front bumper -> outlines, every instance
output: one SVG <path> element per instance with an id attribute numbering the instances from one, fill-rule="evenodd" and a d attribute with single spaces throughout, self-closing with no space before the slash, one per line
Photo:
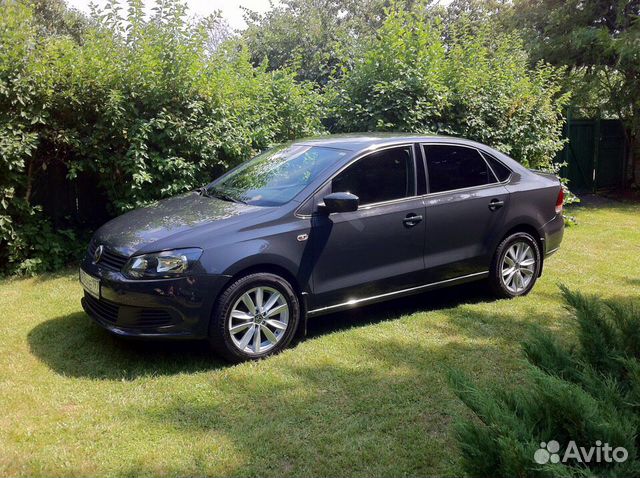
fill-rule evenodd
<path id="1" fill-rule="evenodd" d="M 207 336 L 209 323 L 215 300 L 230 277 L 219 275 L 195 275 L 171 279 L 149 280 L 129 280 L 119 272 L 98 265 L 85 258 L 80 267 L 88 274 L 100 279 L 100 297 L 96 298 L 86 292 L 81 301 L 83 309 L 100 326 L 119 336 L 153 338 L 203 338 Z"/>

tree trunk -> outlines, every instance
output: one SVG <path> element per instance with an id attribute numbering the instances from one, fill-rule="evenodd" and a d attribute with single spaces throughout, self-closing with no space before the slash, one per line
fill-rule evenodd
<path id="1" fill-rule="evenodd" d="M 31 157 L 28 162 L 26 181 L 26 187 L 24 199 L 29 205 L 32 192 L 33 176 L 34 161 Z"/>

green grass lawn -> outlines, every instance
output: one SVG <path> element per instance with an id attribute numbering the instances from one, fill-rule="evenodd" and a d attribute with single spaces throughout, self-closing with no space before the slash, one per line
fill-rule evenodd
<path id="1" fill-rule="evenodd" d="M 74 270 L 60 275 L 0 281 L 0 475 L 113 476 L 151 475 L 338 476 L 461 475 L 462 471 L 451 424 L 470 413 L 454 395 L 446 379 L 448 368 L 460 368 L 477 383 L 515 384 L 522 379 L 523 362 L 518 345 L 532 323 L 570 334 L 570 319 L 562 304 L 556 283 L 607 297 L 640 296 L 640 205 L 613 205 L 573 210 L 580 224 L 567 229 L 562 249 L 545 264 L 545 273 L 529 297 L 495 301 L 476 285 L 466 285 L 317 319 L 310 324 L 310 335 L 291 350 L 261 362 L 230 366 L 210 356 L 204 343 L 141 343 L 118 340 L 90 322 L 79 306 L 81 291 Z"/>

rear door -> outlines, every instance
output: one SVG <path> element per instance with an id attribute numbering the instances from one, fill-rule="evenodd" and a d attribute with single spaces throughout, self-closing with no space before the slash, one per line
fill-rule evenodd
<path id="1" fill-rule="evenodd" d="M 423 144 L 422 148 L 427 170 L 428 194 L 426 200 L 426 232 L 425 259 L 428 270 L 429 282 L 436 282 L 488 271 L 496 243 L 502 233 L 510 195 L 498 177 L 504 178 L 504 173 L 495 173 L 478 150 L 467 146 L 439 144 Z"/>
<path id="2" fill-rule="evenodd" d="M 362 157 L 334 177 L 329 185 L 320 192 L 319 196 L 323 196 L 332 192 L 350 192 L 360 197 L 360 207 L 356 212 L 334 213 L 329 216 L 315 215 L 312 219 L 312 230 L 310 236 L 314 243 L 315 257 L 313 268 L 313 280 L 314 296 L 310 309 L 326 307 L 403 289 L 423 283 L 425 279 L 424 256 L 425 224 L 424 218 L 425 210 L 423 197 L 418 197 L 416 193 L 423 186 L 417 182 L 413 145 L 388 148 Z M 321 203 L 321 197 L 316 197 L 316 201 Z"/>

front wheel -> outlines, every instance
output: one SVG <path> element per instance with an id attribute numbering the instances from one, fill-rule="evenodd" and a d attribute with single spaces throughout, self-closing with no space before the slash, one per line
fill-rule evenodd
<path id="1" fill-rule="evenodd" d="M 509 298 L 525 295 L 532 289 L 540 273 L 541 261 L 540 250 L 534 238 L 529 233 L 519 232 L 506 237 L 499 245 L 492 261 L 489 280 L 492 290 L 498 297 Z"/>
<path id="2" fill-rule="evenodd" d="M 215 351 L 231 362 L 236 362 L 262 358 L 279 352 L 290 343 L 294 335 L 300 319 L 300 304 L 292 286 L 282 277 L 268 273 L 256 273 L 240 278 L 230 285 L 221 295 L 216 305 L 210 327 L 210 342 Z"/>

